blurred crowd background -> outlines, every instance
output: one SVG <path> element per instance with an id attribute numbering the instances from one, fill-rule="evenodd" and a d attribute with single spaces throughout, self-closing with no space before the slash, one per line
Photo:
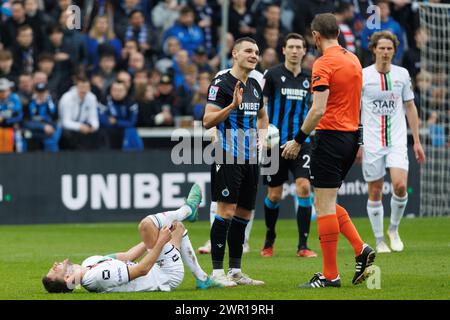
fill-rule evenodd
<path id="1" fill-rule="evenodd" d="M 0 152 L 121 149 L 126 150 L 141 150 L 145 147 L 136 128 L 149 127 L 172 127 L 201 120 L 207 97 L 209 83 L 220 68 L 220 52 L 221 0 L 33 0 L 0 0 Z M 340 44 L 360 57 L 363 67 L 373 63 L 371 54 L 368 50 L 368 38 L 376 31 L 388 29 L 396 34 L 401 44 L 393 62 L 408 69 L 416 92 L 416 104 L 420 110 L 420 94 L 427 94 L 437 105 L 448 104 L 449 72 L 432 73 L 421 67 L 420 52 L 427 44 L 429 32 L 419 25 L 419 2 L 408 0 L 379 1 L 363 0 L 230 0 L 228 32 L 226 39 L 227 67 L 232 67 L 231 49 L 235 39 L 245 36 L 253 37 L 257 41 L 261 54 L 258 70 L 262 72 L 283 61 L 282 39 L 288 32 L 297 32 L 305 36 L 308 43 L 308 52 L 303 61 L 303 68 L 310 69 L 318 54 L 315 49 L 309 26 L 314 16 L 319 13 L 334 12 L 341 28 Z M 380 7 L 380 29 L 372 28 L 367 8 L 374 4 Z M 80 29 L 73 29 L 71 4 L 81 8 Z M 426 117 L 429 127 L 450 120 L 430 111 Z"/>

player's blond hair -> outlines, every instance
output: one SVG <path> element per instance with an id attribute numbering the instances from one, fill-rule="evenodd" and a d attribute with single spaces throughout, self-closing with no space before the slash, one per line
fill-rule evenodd
<path id="1" fill-rule="evenodd" d="M 390 40 L 393 43 L 394 47 L 394 51 L 397 52 L 397 49 L 400 43 L 396 35 L 390 31 L 386 30 L 382 31 L 376 32 L 370 37 L 369 45 L 369 49 L 373 54 L 373 50 L 377 47 L 379 40 L 384 39 Z"/>

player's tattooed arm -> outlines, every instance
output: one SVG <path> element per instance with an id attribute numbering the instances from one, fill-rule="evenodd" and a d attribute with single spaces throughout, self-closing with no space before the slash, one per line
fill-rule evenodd
<path id="1" fill-rule="evenodd" d="M 145 276 L 151 269 L 155 263 L 161 252 L 165 244 L 171 240 L 172 234 L 170 230 L 166 226 L 159 231 L 158 238 L 154 246 L 142 260 L 136 265 L 128 266 L 129 276 L 130 281 L 142 276 Z"/>

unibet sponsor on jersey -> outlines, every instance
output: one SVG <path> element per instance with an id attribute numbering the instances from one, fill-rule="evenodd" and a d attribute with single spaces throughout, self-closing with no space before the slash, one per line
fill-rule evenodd
<path id="1" fill-rule="evenodd" d="M 287 96 L 287 99 L 294 100 L 303 100 L 303 98 L 307 96 L 308 92 L 307 90 L 292 88 L 281 88 L 281 93 L 283 96 Z"/>

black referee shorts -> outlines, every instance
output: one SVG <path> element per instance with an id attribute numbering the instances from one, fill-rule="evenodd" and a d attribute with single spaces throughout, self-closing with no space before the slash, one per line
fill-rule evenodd
<path id="1" fill-rule="evenodd" d="M 359 132 L 349 132 L 325 130 L 317 130 L 315 136 L 315 142 L 312 148 L 311 159 L 311 174 L 310 179 L 313 186 L 320 188 L 339 188 L 355 160 L 359 146 L 358 144 Z"/>
<path id="2" fill-rule="evenodd" d="M 276 187 L 280 186 L 285 182 L 289 180 L 289 172 L 291 172 L 295 180 L 301 178 L 309 179 L 310 173 L 310 165 L 311 143 L 304 143 L 301 147 L 300 151 L 296 159 L 292 160 L 290 159 L 286 159 L 281 156 L 283 150 L 280 148 L 279 155 L 279 169 L 275 175 L 267 175 L 263 176 L 263 181 L 264 185 L 268 185 L 270 187 Z"/>
<path id="3" fill-rule="evenodd" d="M 211 168 L 211 199 L 214 201 L 236 204 L 240 207 L 252 211 L 255 206 L 259 174 L 259 165 L 255 164 L 213 164 Z"/>

